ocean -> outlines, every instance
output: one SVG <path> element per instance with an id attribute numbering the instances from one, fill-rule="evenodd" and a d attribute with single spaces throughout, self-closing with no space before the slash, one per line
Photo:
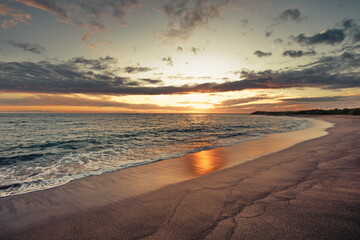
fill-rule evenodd
<path id="1" fill-rule="evenodd" d="M 0 113 L 0 197 L 24 193 L 46 189 L 62 185 L 73 180 L 93 175 L 97 175 L 121 169 L 179 157 L 186 154 L 214 148 L 233 145 L 241 142 L 259 139 L 271 133 L 287 132 L 306 128 L 311 124 L 311 120 L 304 118 L 259 116 L 235 114 L 68 114 L 46 113 Z"/>

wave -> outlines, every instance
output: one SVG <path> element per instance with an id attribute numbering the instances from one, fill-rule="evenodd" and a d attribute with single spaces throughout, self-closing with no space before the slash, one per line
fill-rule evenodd
<path id="1" fill-rule="evenodd" d="M 45 153 L 41 154 L 35 154 L 29 153 L 31 154 L 23 154 L 7 157 L 0 157 L 0 166 L 5 166 L 13 164 L 20 161 L 20 162 L 27 161 L 31 161 L 37 159 L 46 155 Z M 48 154 L 51 155 L 51 153 Z"/>
<path id="2" fill-rule="evenodd" d="M 83 124 L 88 115 L 68 118 L 64 115 L 60 125 L 55 128 L 51 125 L 41 124 L 41 120 L 32 122 L 32 129 L 27 129 L 28 138 L 24 138 L 24 128 L 19 136 L 11 136 L 7 139 L 7 143 L 0 151 L 4 154 L 0 159 L 0 196 L 5 196 L 25 193 L 59 186 L 76 179 L 115 171 L 126 168 L 179 157 L 192 153 L 215 148 L 234 145 L 240 142 L 259 139 L 270 133 L 298 130 L 309 126 L 309 120 L 297 118 L 281 118 L 228 115 L 198 115 L 189 117 L 189 115 L 162 115 L 166 120 L 159 121 L 159 115 L 152 115 L 140 120 L 138 115 L 127 115 L 104 115 L 101 123 L 98 118 L 87 119 L 87 124 Z M 49 118 L 44 122 L 51 122 Z M 0 128 L 0 132 L 5 130 Z"/>

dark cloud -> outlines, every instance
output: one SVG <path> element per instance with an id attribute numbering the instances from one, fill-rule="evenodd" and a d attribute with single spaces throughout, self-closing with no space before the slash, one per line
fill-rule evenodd
<path id="1" fill-rule="evenodd" d="M 303 87 L 312 87 L 333 89 L 359 87 L 360 85 L 360 74 L 359 70 L 360 64 L 360 54 L 347 53 L 336 57 L 324 57 L 310 64 L 301 66 L 295 69 L 291 69 L 276 71 L 272 71 L 270 70 L 257 72 L 247 71 L 242 71 L 242 78 L 246 79 L 245 81 L 259 85 L 263 87 L 276 88 Z M 253 81 L 247 81 L 251 79 Z"/>
<path id="2" fill-rule="evenodd" d="M 303 20 L 302 16 L 301 18 L 301 13 L 299 9 L 295 9 L 296 8 L 292 9 L 288 9 L 284 11 L 279 15 L 278 19 L 282 21 L 292 21 L 299 22 Z"/>
<path id="3" fill-rule="evenodd" d="M 248 89 L 266 89 L 299 88 L 309 87 L 331 89 L 353 88 L 360 87 L 360 54 L 354 53 L 345 53 L 340 56 L 323 57 L 309 64 L 300 66 L 294 69 L 286 69 L 275 71 L 241 71 L 241 80 L 218 83 L 211 82 L 199 84 L 175 86 L 144 87 L 142 81 L 136 81 L 116 75 L 116 72 L 105 70 L 99 72 L 89 71 L 81 65 L 69 61 L 56 63 L 46 62 L 32 63 L 34 62 L 0 62 L 0 89 L 4 92 L 28 92 L 51 93 L 65 93 L 106 94 L 145 95 L 172 94 L 180 94 L 193 92 L 204 93 L 216 92 L 237 91 Z"/>
<path id="4" fill-rule="evenodd" d="M 193 1 L 185 0 L 169 0 L 167 4 L 165 4 L 163 8 L 166 15 L 169 21 L 169 29 L 165 33 L 166 37 L 175 38 L 187 39 L 196 28 L 205 26 L 210 19 L 216 18 L 220 16 L 220 9 L 228 4 L 231 0 L 197 0 Z"/>
<path id="5" fill-rule="evenodd" d="M 25 51 L 31 52 L 37 54 L 41 54 L 45 52 L 46 51 L 45 48 L 37 44 L 33 44 L 24 42 L 8 41 L 8 45 L 9 44 L 13 46 L 21 49 Z"/>
<path id="6" fill-rule="evenodd" d="M 265 31 L 265 37 L 269 37 L 273 34 L 273 30 L 269 30 Z"/>
<path id="7" fill-rule="evenodd" d="M 346 35 L 342 29 L 330 29 L 323 32 L 316 34 L 312 36 L 308 37 L 303 34 L 299 34 L 298 36 L 291 36 L 292 40 L 302 45 L 326 44 L 330 44 L 332 45 L 340 43 L 345 39 Z"/>
<path id="8" fill-rule="evenodd" d="M 295 8 L 293 9 L 289 9 L 285 10 L 281 13 L 279 15 L 277 18 L 273 19 L 272 23 L 269 25 L 265 32 L 265 37 L 267 38 L 273 35 L 274 31 L 273 32 L 273 27 L 280 24 L 290 21 L 299 22 L 303 20 L 303 18 L 299 9 L 295 9 Z"/>
<path id="9" fill-rule="evenodd" d="M 142 72 L 148 72 L 153 70 L 153 69 L 148 67 L 134 66 L 128 66 L 124 68 L 123 67 L 124 72 L 130 73 L 130 74 Z"/>
<path id="10" fill-rule="evenodd" d="M 342 21 L 342 26 L 344 30 L 348 35 L 349 37 L 347 38 L 351 39 L 352 43 L 356 43 L 360 41 L 360 26 L 358 26 L 355 20 L 351 19 L 347 19 Z"/>
<path id="11" fill-rule="evenodd" d="M 316 52 L 313 50 L 309 51 L 295 50 L 288 50 L 284 51 L 282 55 L 284 56 L 288 56 L 294 58 L 298 58 L 304 56 L 311 56 L 316 55 Z"/>
<path id="12" fill-rule="evenodd" d="M 268 57 L 272 55 L 272 53 L 270 52 L 265 52 L 258 50 L 254 52 L 254 56 L 255 54 L 256 56 L 261 58 L 262 57 Z"/>
<path id="13" fill-rule="evenodd" d="M 163 84 L 163 81 L 158 79 L 156 79 L 142 78 L 138 80 L 151 84 Z"/>
<path id="14" fill-rule="evenodd" d="M 360 49 L 360 44 L 356 44 L 352 45 L 346 45 L 344 46 L 340 49 L 334 52 L 344 52 L 342 51 L 351 52 L 357 51 L 356 52 Z"/>
<path id="15" fill-rule="evenodd" d="M 190 51 L 193 53 L 195 54 L 193 55 L 197 55 L 197 54 L 200 50 L 200 49 L 195 47 L 191 47 Z"/>
<path id="16" fill-rule="evenodd" d="M 329 97 L 315 97 L 297 98 L 293 98 L 281 99 L 282 101 L 289 102 L 321 102 L 338 101 L 345 101 L 346 97 L 342 96 L 333 96 Z"/>
<path id="17" fill-rule="evenodd" d="M 68 62 L 73 63 L 79 65 L 87 69 L 92 70 L 99 70 L 97 71 L 105 70 L 109 70 L 117 63 L 117 59 L 114 58 L 109 56 L 105 56 L 107 57 L 101 57 L 97 59 L 89 59 L 82 57 L 77 57 L 73 58 Z"/>
<path id="18" fill-rule="evenodd" d="M 274 43 L 277 44 L 282 44 L 284 41 L 280 38 L 278 38 L 274 40 Z"/>
<path id="19" fill-rule="evenodd" d="M 0 4 L 0 28 L 5 29 L 5 30 L 15 26 L 17 26 L 21 24 L 27 24 L 27 21 L 31 19 L 31 15 L 29 14 L 24 13 L 23 11 L 10 8 L 3 4 Z"/>
<path id="20" fill-rule="evenodd" d="M 343 21 L 342 24 L 343 28 L 346 29 L 352 28 L 356 26 L 356 24 L 354 20 L 352 19 L 347 19 Z"/>
<path id="21" fill-rule="evenodd" d="M 171 66 L 173 66 L 173 61 L 171 57 L 164 57 L 160 59 L 168 65 Z"/>
<path id="22" fill-rule="evenodd" d="M 113 58 L 108 57 L 97 59 L 87 59 L 80 57 L 64 62 L 56 62 L 42 61 L 37 63 L 29 62 L 0 62 L 0 89 L 12 91 L 29 92 L 46 92 L 51 88 L 50 92 L 68 93 L 75 92 L 96 92 L 96 88 L 101 89 L 100 92 L 109 90 L 114 87 L 119 87 L 142 86 L 141 82 L 132 80 L 128 78 L 115 75 L 116 71 L 109 67 L 107 61 L 113 61 Z"/>

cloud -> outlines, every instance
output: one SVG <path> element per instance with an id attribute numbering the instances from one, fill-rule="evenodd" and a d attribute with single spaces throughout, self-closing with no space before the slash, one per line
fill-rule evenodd
<path id="1" fill-rule="evenodd" d="M 275 71 L 270 70 L 257 72 L 249 71 L 243 71 L 242 74 L 243 82 L 245 81 L 255 84 L 264 88 L 281 88 L 304 87 L 311 87 L 332 89 L 360 87 L 360 74 L 359 70 L 360 64 L 360 54 L 351 53 L 347 53 L 340 56 L 323 57 L 307 65 L 300 66 L 294 69 L 290 69 Z"/>
<path id="2" fill-rule="evenodd" d="M 321 102 L 338 101 L 345 101 L 346 97 L 342 96 L 332 96 L 328 97 L 313 97 L 297 98 L 293 98 L 281 99 L 282 101 L 289 102 Z"/>
<path id="3" fill-rule="evenodd" d="M 29 97 L 25 97 L 13 99 L 5 98 L 0 98 L 0 105 L 5 106 L 70 106 L 103 107 L 112 107 L 130 110 L 143 110 L 147 111 L 156 110 L 175 110 L 182 111 L 189 110 L 189 108 L 168 106 L 162 107 L 155 104 L 135 104 L 111 100 L 111 98 L 104 96 L 100 96 L 96 99 L 92 99 L 84 97 L 76 96 L 49 95 L 47 94 L 37 94 L 39 95 Z"/>
<path id="4" fill-rule="evenodd" d="M 274 40 L 274 43 L 277 44 L 282 44 L 284 41 L 280 38 L 278 38 Z"/>
<path id="5" fill-rule="evenodd" d="M 42 61 L 37 63 L 31 62 L 0 62 L 0 89 L 15 92 L 56 92 L 60 93 L 83 92 L 83 93 L 90 92 L 96 93 L 96 87 L 101 92 L 110 91 L 111 88 L 116 88 L 134 86 L 141 86 L 143 82 L 132 80 L 126 77 L 116 75 L 117 69 L 111 65 L 115 59 L 107 57 L 96 59 L 87 59 L 82 57 L 78 57 L 67 61 L 56 62 Z"/>
<path id="6" fill-rule="evenodd" d="M 265 37 L 269 37 L 273 34 L 273 30 L 269 30 L 265 31 Z"/>
<path id="7" fill-rule="evenodd" d="M 284 51 L 282 55 L 284 56 L 288 56 L 294 58 L 298 58 L 304 56 L 311 56 L 316 55 L 316 52 L 313 50 L 309 51 L 295 50 L 288 50 Z"/>
<path id="8" fill-rule="evenodd" d="M 23 11 L 10 8 L 3 4 L 0 4 L 0 28 L 7 30 L 8 29 L 12 27 L 17 26 L 21 24 L 28 24 L 28 22 L 27 21 L 31 19 L 31 15 L 29 14 L 24 13 Z"/>
<path id="9" fill-rule="evenodd" d="M 174 38 L 187 39 L 192 33 L 195 29 L 201 27 L 206 26 L 210 19 L 216 18 L 220 16 L 220 9 L 226 6 L 231 0 L 196 0 L 192 1 L 186 0 L 169 0 L 167 4 L 164 5 L 163 9 L 169 21 L 168 26 L 168 30 L 163 34 L 170 38 Z"/>
<path id="10" fill-rule="evenodd" d="M 124 72 L 130 73 L 130 74 L 142 72 L 148 72 L 153 70 L 153 69 L 148 67 L 134 66 L 128 66 L 124 68 L 123 67 Z"/>
<path id="11" fill-rule="evenodd" d="M 298 36 L 291 36 L 292 40 L 302 45 L 326 44 L 334 45 L 342 42 L 346 37 L 346 35 L 342 29 L 330 29 L 323 32 L 314 35 L 309 37 L 307 37 L 303 34 L 299 34 Z"/>
<path id="12" fill-rule="evenodd" d="M 241 27 L 245 29 L 248 27 L 249 21 L 248 19 L 244 18 L 242 20 L 241 18 L 240 24 L 241 22 Z"/>
<path id="13" fill-rule="evenodd" d="M 249 19 L 245 18 L 242 18 L 240 21 L 240 27 L 242 31 L 241 33 L 244 37 L 245 36 L 252 31 L 253 31 L 253 27 L 252 29 L 249 25 L 250 22 Z"/>
<path id="14" fill-rule="evenodd" d="M 360 102 L 360 95 L 342 96 L 313 97 L 297 98 L 290 98 L 284 99 L 283 96 L 270 97 L 262 94 L 264 96 L 259 96 L 250 98 L 236 99 L 232 99 L 224 101 L 215 107 L 215 112 L 251 112 L 263 110 L 263 111 L 267 111 L 272 108 L 275 111 L 281 111 L 298 110 L 320 108 L 332 108 L 357 107 Z M 270 102 L 258 101 L 260 100 L 273 100 Z"/>
<path id="15" fill-rule="evenodd" d="M 355 43 L 360 42 L 360 32 L 358 33 L 356 33 L 353 37 L 353 43 Z"/>
<path id="16" fill-rule="evenodd" d="M 273 35 L 273 27 L 287 22 L 298 22 L 298 23 L 304 20 L 305 18 L 302 17 L 301 14 L 300 10 L 296 8 L 290 8 L 292 9 L 287 9 L 280 13 L 278 17 L 274 18 L 272 22 L 268 27 L 269 28 L 265 33 L 265 37 L 269 37 Z"/>
<path id="17" fill-rule="evenodd" d="M 163 81 L 158 79 L 156 79 L 142 78 L 138 80 L 151 84 L 163 84 Z"/>
<path id="18" fill-rule="evenodd" d="M 360 28 L 355 21 L 356 20 L 351 19 L 347 19 L 342 21 L 342 26 L 344 30 L 348 35 L 352 42 L 352 43 L 356 43 L 360 41 Z"/>
<path id="19" fill-rule="evenodd" d="M 100 1 L 78 0 L 74 1 L 62 0 L 52 1 L 54 0 L 12 0 L 24 4 L 31 7 L 46 11 L 57 16 L 59 21 L 81 27 L 85 32 L 81 40 L 87 42 L 92 38 L 94 32 L 102 32 L 106 30 L 106 20 L 110 18 L 115 19 L 120 25 L 127 25 L 127 17 L 132 11 L 136 10 L 145 5 L 149 1 L 143 0 L 104 0 Z M 162 33 L 169 38 L 177 38 L 186 39 L 198 28 L 206 26 L 210 19 L 218 18 L 220 15 L 220 9 L 228 5 L 232 0 L 168 0 L 163 6 L 163 10 L 168 20 L 168 29 Z M 10 16 L 11 20 L 2 23 L 0 26 L 4 28 L 21 23 L 25 23 L 31 16 L 20 11 L 12 9 L 6 8 L 6 10 L 0 9 L 0 15 Z"/>
<path id="20" fill-rule="evenodd" d="M 195 47 L 191 47 L 191 49 L 190 49 L 193 54 L 194 52 L 194 55 L 198 55 L 197 54 L 200 50 L 200 49 Z"/>
<path id="21" fill-rule="evenodd" d="M 345 108 L 343 107 L 351 108 L 358 107 L 360 103 L 360 95 L 349 95 L 347 96 L 337 96 L 315 97 L 306 97 L 294 98 L 278 99 L 282 101 L 281 102 L 280 104 L 284 106 L 285 105 L 295 105 L 302 108 L 302 109 L 327 108 Z"/>
<path id="22" fill-rule="evenodd" d="M 104 21 L 107 16 L 110 16 L 114 18 L 121 24 L 126 24 L 125 18 L 133 8 L 140 6 L 140 0 L 116 0 L 118 1 L 110 0 L 94 1 L 82 0 L 72 1 L 60 0 L 56 1 L 50 0 L 14 0 L 14 1 L 23 3 L 23 4 L 49 12 L 58 16 L 60 21 L 82 27 L 87 31 L 93 30 L 98 31 L 102 31 L 106 29 Z"/>
<path id="23" fill-rule="evenodd" d="M 279 15 L 278 19 L 282 21 L 292 21 L 299 22 L 303 20 L 302 16 L 301 18 L 301 13 L 299 9 L 293 8 L 294 9 L 289 9 L 285 10 Z"/>
<path id="24" fill-rule="evenodd" d="M 272 55 L 272 53 L 270 52 L 265 52 L 258 50 L 254 52 L 254 56 L 255 55 L 260 58 L 263 57 L 268 57 Z"/>
<path id="25" fill-rule="evenodd" d="M 8 41 L 8 45 L 9 44 L 13 46 L 21 49 L 25 51 L 31 52 L 37 54 L 41 54 L 45 52 L 46 50 L 45 48 L 37 44 L 33 44 L 24 42 L 10 41 Z"/>
<path id="26" fill-rule="evenodd" d="M 89 41 L 92 37 L 93 34 L 89 32 L 85 32 L 87 33 L 84 33 L 80 39 L 81 39 L 81 41 L 85 42 Z"/>
<path id="27" fill-rule="evenodd" d="M 237 105 L 242 104 L 253 102 L 260 100 L 268 99 L 270 98 L 265 96 L 261 96 L 259 97 L 244 98 L 238 99 L 231 99 L 223 101 L 218 105 L 223 106 L 233 106 Z"/>
<path id="28" fill-rule="evenodd" d="M 95 70 L 100 71 L 105 70 L 109 70 L 117 63 L 117 59 L 114 58 L 109 56 L 105 56 L 107 57 L 101 57 L 97 59 L 89 59 L 82 57 L 77 57 L 73 58 L 68 62 L 73 63 L 81 66 L 84 68 L 91 70 Z"/>
<path id="29" fill-rule="evenodd" d="M 347 29 L 355 27 L 356 25 L 355 21 L 352 19 L 345 19 L 347 20 L 343 20 L 342 25 L 344 29 Z"/>
<path id="30" fill-rule="evenodd" d="M 173 61 L 171 57 L 164 57 L 160 59 L 168 65 L 171 66 L 173 66 Z"/>
<path id="31" fill-rule="evenodd" d="M 61 62 L 50 62 L 44 61 L 36 63 L 32 62 L 0 62 L 0 89 L 4 92 L 54 93 L 72 93 L 114 95 L 147 95 L 170 94 L 181 94 L 194 92 L 203 93 L 237 91 L 248 89 L 270 89 L 301 88 L 308 87 L 330 89 L 359 88 L 360 84 L 360 54 L 347 52 L 339 56 L 335 56 L 323 57 L 307 65 L 302 65 L 292 69 L 289 68 L 281 70 L 275 71 L 268 70 L 264 71 L 241 71 L 241 80 L 222 82 L 223 83 L 210 82 L 198 84 L 175 86 L 166 86 L 146 87 L 141 80 L 136 81 L 126 77 L 122 77 L 117 75 L 115 70 L 111 67 L 107 69 L 94 67 L 101 70 L 88 70 L 94 65 L 90 64 L 74 63 L 73 61 Z"/>

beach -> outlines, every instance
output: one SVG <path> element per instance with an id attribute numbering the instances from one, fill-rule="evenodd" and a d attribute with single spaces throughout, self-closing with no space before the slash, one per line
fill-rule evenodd
<path id="1" fill-rule="evenodd" d="M 7 239 L 356 239 L 360 234 L 360 118 L 355 116 L 317 116 L 316 118 L 335 124 L 326 130 L 329 134 L 320 134 L 318 138 L 306 140 L 309 134 L 287 145 L 278 144 L 291 138 L 266 138 L 254 141 L 245 142 L 230 148 L 211 149 L 211 158 L 216 159 L 211 166 L 201 166 L 188 163 L 188 176 L 184 177 L 180 165 L 193 161 L 194 155 L 189 155 L 176 161 L 168 160 L 74 181 L 57 188 L 26 194 L 0 198 L 0 239 Z M 128 181 L 129 177 L 140 172 L 146 175 L 145 182 Z M 243 162 L 235 161 L 231 163 L 232 159 L 242 156 Z M 251 143 L 262 141 L 256 148 Z"/>

